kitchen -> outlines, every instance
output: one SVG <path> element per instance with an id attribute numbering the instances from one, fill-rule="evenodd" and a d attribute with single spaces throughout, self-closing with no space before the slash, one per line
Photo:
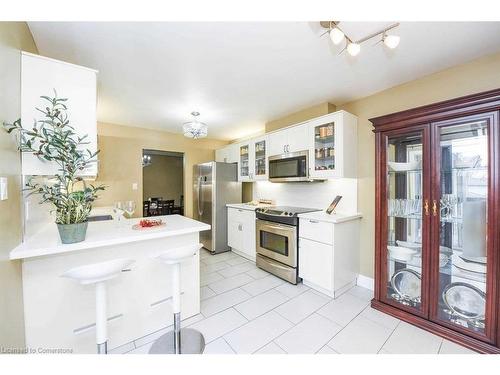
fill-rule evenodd
<path id="1" fill-rule="evenodd" d="M 432 24 L 434 32 L 452 27 L 456 36 L 439 36 L 449 43 L 446 51 L 433 54 L 418 77 L 401 70 L 401 78 L 372 83 L 371 89 L 353 85 L 349 94 L 334 96 L 329 85 L 317 89 L 325 94 L 291 93 L 280 97 L 279 85 L 255 81 L 258 88 L 273 90 L 270 97 L 243 100 L 248 94 L 234 93 L 233 101 L 223 89 L 211 88 L 228 106 L 216 111 L 200 99 L 165 111 L 153 98 L 165 84 L 183 84 L 172 66 L 170 70 L 130 59 L 127 67 L 101 57 L 119 28 L 125 41 L 156 31 L 177 51 L 192 50 L 173 36 L 176 32 L 194 39 L 203 25 L 57 22 L 0 23 L 2 33 L 19 35 L 18 42 L 2 36 L 10 69 L 18 73 L 19 98 L 3 120 L 11 134 L 2 133 L 5 160 L 12 160 L 12 171 L 1 169 L 3 223 L 10 219 L 16 230 L 2 233 L 2 252 L 11 276 L 1 277 L 11 283 L 13 314 L 2 308 L 3 319 L 14 326 L 5 336 L 5 346 L 63 348 L 75 353 L 325 354 L 498 353 L 498 332 L 495 308 L 497 286 L 496 169 L 499 100 L 496 67 L 500 59 L 500 40 L 493 38 L 473 56 L 460 51 L 460 37 L 471 31 L 477 38 L 500 31 L 498 23 L 471 23 L 469 30 L 457 23 Z M 79 147 L 90 151 L 83 168 L 69 177 L 75 189 L 83 182 L 92 194 L 84 220 L 65 222 L 49 206 L 60 194 L 51 190 L 60 174 L 54 152 L 41 162 L 32 144 L 24 143 L 24 153 L 17 150 L 33 121 L 41 119 L 42 94 L 58 105 L 57 99 L 68 99 L 58 111 L 67 111 Z M 395 69 L 398 56 L 417 46 L 414 37 L 430 25 L 331 22 L 315 24 L 315 33 L 307 22 L 287 25 L 292 33 L 349 73 L 351 66 L 340 56 L 330 55 L 336 29 L 380 39 L 401 34 L 401 47 L 391 48 L 384 40 L 356 58 L 359 68 L 370 72 L 370 58 L 381 69 Z M 182 213 L 143 215 L 145 155 L 153 152 L 181 156 Z M 240 37 L 249 45 L 263 37 L 255 30 L 278 36 L 280 25 L 243 24 Z M 131 70 L 158 69 L 168 76 L 155 94 L 144 94 L 157 78 L 145 78 Z M 50 190 L 49 201 L 39 205 L 39 196 L 21 191 L 26 185 Z M 127 46 L 117 45 L 116 58 L 131 53 Z M 167 92 L 163 98 L 177 104 L 175 93 Z M 420 52 L 414 56 L 423 64 L 430 57 Z M 118 89 L 134 84 L 136 88 L 116 95 Z M 154 55 L 152 43 L 139 46 Z M 431 67 L 436 61 L 445 61 L 438 71 Z M 213 24 L 220 31 L 231 25 Z M 79 224 L 79 230 L 60 226 Z M 250 72 L 251 62 L 240 62 Z M 279 109 L 269 110 L 268 100 Z M 91 221 L 96 216 L 112 220 Z M 378 49 L 390 49 L 390 57 Z M 252 76 L 239 78 L 248 84 Z M 86 135 L 85 145 L 77 138 Z"/>

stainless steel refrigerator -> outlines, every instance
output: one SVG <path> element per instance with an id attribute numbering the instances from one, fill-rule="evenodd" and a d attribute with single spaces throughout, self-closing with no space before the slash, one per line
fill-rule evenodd
<path id="1" fill-rule="evenodd" d="M 211 231 L 200 231 L 200 240 L 204 247 L 213 253 L 219 253 L 231 250 L 227 244 L 227 211 L 226 204 L 231 203 L 241 203 L 242 195 L 242 186 L 237 177 L 237 164 L 224 163 L 220 162 L 207 162 L 209 163 L 199 164 L 194 166 L 193 174 L 194 184 L 194 194 L 193 198 L 194 204 L 193 211 L 194 219 L 211 225 Z"/>

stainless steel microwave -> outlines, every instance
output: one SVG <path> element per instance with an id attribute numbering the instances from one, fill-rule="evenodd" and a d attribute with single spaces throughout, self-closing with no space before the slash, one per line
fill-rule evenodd
<path id="1" fill-rule="evenodd" d="M 308 166 L 308 151 L 299 151 L 301 152 L 290 153 L 272 156 L 269 157 L 269 181 L 274 182 L 292 182 L 309 181 Z"/>

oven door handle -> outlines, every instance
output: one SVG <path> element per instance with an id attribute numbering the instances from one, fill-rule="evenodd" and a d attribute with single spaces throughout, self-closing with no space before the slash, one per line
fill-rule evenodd
<path id="1" fill-rule="evenodd" d="M 295 228 L 294 226 L 282 225 L 272 225 L 266 224 L 264 228 L 261 227 L 261 229 L 270 228 L 270 229 L 283 230 L 293 231 Z"/>

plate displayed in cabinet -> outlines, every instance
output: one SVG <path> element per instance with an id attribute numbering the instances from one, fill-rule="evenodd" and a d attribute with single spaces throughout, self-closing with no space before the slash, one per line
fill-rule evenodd
<path id="1" fill-rule="evenodd" d="M 396 292 L 401 298 L 410 300 L 411 301 L 418 301 L 421 296 L 421 275 L 417 272 L 413 270 L 405 268 L 395 273 L 391 278 L 391 285 Z"/>
<path id="2" fill-rule="evenodd" d="M 466 262 L 469 262 L 481 264 L 486 264 L 487 262 L 487 257 L 472 257 L 461 254 L 459 257 Z"/>
<path id="3" fill-rule="evenodd" d="M 414 255 L 418 253 L 416 252 L 418 251 L 404 247 L 396 246 L 388 246 L 387 248 L 389 252 L 391 258 L 397 260 L 405 262 L 407 262 L 411 261 Z"/>
<path id="4" fill-rule="evenodd" d="M 452 265 L 461 270 L 478 273 L 482 274 L 486 274 L 487 269 L 486 264 L 482 264 L 474 262 L 468 261 L 466 261 L 456 254 L 452 254 Z"/>
<path id="5" fill-rule="evenodd" d="M 449 309 L 456 315 L 468 320 L 480 320 L 484 318 L 485 311 L 486 297 L 485 293 L 475 286 L 461 282 L 457 282 L 447 285 L 443 291 L 442 296 L 444 302 Z"/>
<path id="6" fill-rule="evenodd" d="M 422 248 L 422 243 L 404 241 L 400 240 L 397 240 L 396 242 L 398 246 L 405 247 L 411 249 L 417 250 L 417 251 L 421 252 Z M 445 255 L 450 256 L 452 255 L 453 251 L 450 247 L 440 246 L 440 253 Z"/>

